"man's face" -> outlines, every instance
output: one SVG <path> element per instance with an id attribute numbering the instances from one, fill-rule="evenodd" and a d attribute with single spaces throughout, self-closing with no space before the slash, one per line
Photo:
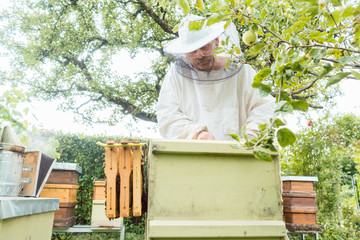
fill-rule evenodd
<path id="1" fill-rule="evenodd" d="M 198 49 L 192 52 L 184 54 L 186 55 L 186 56 L 189 60 L 194 68 L 201 71 L 210 71 L 213 66 L 214 62 L 214 50 L 217 45 L 218 47 L 219 40 L 218 38 Z"/>

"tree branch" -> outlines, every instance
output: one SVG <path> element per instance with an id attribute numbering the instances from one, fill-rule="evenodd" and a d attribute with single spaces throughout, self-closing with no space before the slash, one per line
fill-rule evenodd
<path id="1" fill-rule="evenodd" d="M 150 4 L 146 3 L 142 0 L 137 0 L 137 2 L 147 13 L 164 31 L 173 35 L 177 35 L 176 36 L 179 34 L 173 32 L 173 27 L 169 25 L 167 21 L 162 19 L 158 16 L 157 15 L 149 5 Z"/>
<path id="2" fill-rule="evenodd" d="M 137 118 L 141 119 L 145 121 L 156 122 L 156 118 L 155 114 L 148 113 L 140 111 L 137 111 L 138 107 L 132 104 L 124 99 L 120 97 L 112 97 L 106 96 L 106 94 L 101 90 L 97 91 L 97 93 L 101 95 L 107 99 L 108 101 L 120 106 L 124 109 L 121 111 L 125 114 L 131 114 Z M 72 57 L 67 57 L 75 66 L 79 67 L 81 71 L 84 75 L 88 82 L 92 82 L 94 80 L 93 79 L 86 66 L 84 62 Z M 83 87 L 84 86 L 77 86 L 77 90 L 80 91 L 85 91 L 92 92 L 92 89 Z"/>
<path id="3" fill-rule="evenodd" d="M 298 94 L 312 87 L 320 78 L 316 78 L 316 79 L 312 81 L 312 82 L 308 84 L 304 87 L 295 91 L 291 91 L 290 94 L 292 96 L 296 94 Z"/>

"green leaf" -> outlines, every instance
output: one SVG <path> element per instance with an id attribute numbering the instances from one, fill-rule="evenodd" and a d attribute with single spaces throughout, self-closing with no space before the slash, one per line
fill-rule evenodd
<path id="1" fill-rule="evenodd" d="M 295 135 L 290 129 L 286 128 L 282 128 L 277 131 L 276 136 L 278 142 L 281 147 L 285 147 L 289 145 L 291 145 L 296 142 L 296 137 Z"/>
<path id="2" fill-rule="evenodd" d="M 291 70 L 300 72 L 301 71 L 304 69 L 302 65 L 297 61 L 298 62 L 294 62 L 291 67 Z"/>
<path id="3" fill-rule="evenodd" d="M 275 146 L 273 144 L 273 139 L 269 139 L 267 142 L 262 145 L 264 148 L 269 149 L 273 152 L 277 152 L 277 150 Z"/>
<path id="4" fill-rule="evenodd" d="M 319 74 L 319 78 L 321 78 L 325 76 L 327 74 L 333 69 L 331 65 L 332 64 L 326 63 L 323 67 L 324 69 L 320 75 Z"/>
<path id="5" fill-rule="evenodd" d="M 292 113 L 293 111 L 293 107 L 289 103 L 285 101 L 282 101 L 276 104 L 275 113 Z"/>
<path id="6" fill-rule="evenodd" d="M 271 69 L 270 68 L 266 68 L 264 69 L 263 69 L 255 75 L 254 80 L 254 82 L 261 82 L 266 79 L 267 76 L 271 73 Z"/>
<path id="7" fill-rule="evenodd" d="M 263 132 L 267 130 L 268 124 L 265 123 L 258 126 L 260 132 Z"/>
<path id="8" fill-rule="evenodd" d="M 326 53 L 327 52 L 322 49 L 318 48 L 312 48 L 309 53 L 310 57 L 314 59 L 321 59 Z"/>
<path id="9" fill-rule="evenodd" d="M 268 85 L 263 84 L 261 83 L 259 87 L 258 86 L 259 92 L 261 97 L 265 97 L 269 95 L 271 92 L 271 87 Z"/>
<path id="10" fill-rule="evenodd" d="M 194 3 L 194 7 L 200 10 L 200 11 L 204 11 L 205 10 L 205 6 L 203 0 L 196 0 L 195 5 Z"/>
<path id="11" fill-rule="evenodd" d="M 329 78 L 329 79 L 326 85 L 326 88 L 341 81 L 342 79 L 347 77 L 347 76 L 351 74 L 351 72 L 343 72 L 339 73 Z"/>
<path id="12" fill-rule="evenodd" d="M 240 136 L 237 134 L 226 134 L 228 135 L 234 139 L 235 141 L 240 142 Z"/>
<path id="13" fill-rule="evenodd" d="M 4 118 L 6 120 L 10 120 L 10 114 L 8 110 L 6 109 L 0 109 L 0 118 Z"/>
<path id="14" fill-rule="evenodd" d="M 281 127 L 279 126 L 284 126 L 285 124 L 286 123 L 282 123 L 284 122 L 278 118 L 276 118 L 274 122 L 274 126 L 277 128 Z"/>
<path id="15" fill-rule="evenodd" d="M 173 29 L 174 34 L 175 33 L 178 32 L 180 24 L 180 23 L 176 25 L 175 26 Z"/>
<path id="16" fill-rule="evenodd" d="M 354 14 L 355 10 L 352 6 L 351 6 L 347 7 L 347 8 L 343 10 L 342 17 L 342 18 L 346 18 L 352 16 Z"/>
<path id="17" fill-rule="evenodd" d="M 204 21 L 191 21 L 190 23 L 189 21 L 188 29 L 191 31 L 197 31 L 201 29 L 203 27 Z"/>
<path id="18" fill-rule="evenodd" d="M 360 56 L 345 56 L 338 58 L 338 60 L 340 63 L 345 64 L 349 62 L 353 62 L 359 60 L 360 58 Z"/>
<path id="19" fill-rule="evenodd" d="M 308 110 L 309 106 L 310 105 L 306 102 L 302 100 L 298 100 L 296 101 L 291 101 L 289 102 L 294 109 L 295 110 L 301 111 L 305 111 L 306 112 Z"/>
<path id="20" fill-rule="evenodd" d="M 245 138 L 247 141 L 246 128 L 246 124 L 244 124 L 241 129 L 241 136 Z"/>
<path id="21" fill-rule="evenodd" d="M 351 71 L 351 72 L 356 78 L 360 80 L 360 73 L 355 71 Z"/>
<path id="22" fill-rule="evenodd" d="M 338 7 L 338 6 L 342 6 L 341 0 L 331 0 L 331 4 L 332 2 L 333 6 Z"/>
<path id="23" fill-rule="evenodd" d="M 267 16 L 268 12 L 266 8 L 263 8 L 261 11 L 260 18 L 263 19 Z"/>
<path id="24" fill-rule="evenodd" d="M 226 18 L 228 17 L 224 14 L 220 12 L 212 14 L 207 20 L 206 25 L 207 26 L 209 26 L 220 22 Z"/>
<path id="25" fill-rule="evenodd" d="M 265 43 L 261 42 L 259 43 L 258 43 L 252 46 L 249 50 L 252 56 L 253 55 L 260 54 L 262 50 L 266 45 Z"/>
<path id="26" fill-rule="evenodd" d="M 228 25 L 229 26 L 231 22 L 231 20 L 229 20 L 225 23 L 224 28 L 225 29 L 227 29 Z"/>
<path id="27" fill-rule="evenodd" d="M 272 158 L 270 154 L 264 151 L 258 150 L 254 150 L 253 152 L 256 158 L 263 161 L 270 162 L 272 161 Z"/>
<path id="28" fill-rule="evenodd" d="M 177 0 L 177 1 L 179 5 L 182 9 L 183 11 L 186 15 L 190 12 L 190 8 L 188 0 Z"/>

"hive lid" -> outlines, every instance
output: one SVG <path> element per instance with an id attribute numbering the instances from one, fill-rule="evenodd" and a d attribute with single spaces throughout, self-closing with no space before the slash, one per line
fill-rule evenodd
<path id="1" fill-rule="evenodd" d="M 76 171 L 80 174 L 82 173 L 82 169 L 78 164 L 74 163 L 62 163 L 56 162 L 53 168 L 53 170 L 59 170 L 70 171 L 68 170 Z"/>
<path id="2" fill-rule="evenodd" d="M 10 218 L 23 216 L 46 212 L 54 211 L 59 209 L 59 198 L 34 198 L 28 197 L 30 198 L 20 197 L 0 197 L 0 219 L 6 219 Z"/>
<path id="3" fill-rule="evenodd" d="M 282 181 L 304 181 L 302 182 L 306 181 L 313 182 L 318 181 L 318 178 L 314 176 L 283 176 L 285 177 L 281 177 Z"/>
<path id="4" fill-rule="evenodd" d="M 253 151 L 243 148 L 238 147 L 235 141 L 230 141 L 216 140 L 212 141 L 204 140 L 199 140 L 177 139 L 152 139 L 148 141 L 152 153 L 161 153 L 190 154 L 214 154 L 221 155 L 219 154 L 233 155 L 254 156 Z M 264 149 L 262 150 L 266 152 L 273 156 L 277 156 L 280 154 L 277 152 L 272 152 L 268 150 Z"/>

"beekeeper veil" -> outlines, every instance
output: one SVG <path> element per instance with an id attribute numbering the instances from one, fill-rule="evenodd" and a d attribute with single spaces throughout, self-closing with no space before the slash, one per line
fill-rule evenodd
<path id="1" fill-rule="evenodd" d="M 206 22 L 200 30 L 189 30 L 189 22 L 203 21 L 206 18 L 190 14 L 180 23 L 179 32 L 179 37 L 168 43 L 164 48 L 165 52 L 176 56 L 175 66 L 178 73 L 187 79 L 204 83 L 209 82 L 225 80 L 234 75 L 241 70 L 241 64 L 240 66 L 235 63 L 232 63 L 225 69 L 209 71 L 201 71 L 194 68 L 184 54 L 194 51 L 198 49 L 219 37 L 220 47 L 222 47 L 226 50 L 236 46 L 240 50 L 240 45 L 239 36 L 235 26 L 232 22 L 227 26 L 225 21 L 206 26 Z M 232 57 L 224 52 L 219 54 L 219 56 Z M 238 57 L 242 57 L 241 52 L 235 56 Z"/>

